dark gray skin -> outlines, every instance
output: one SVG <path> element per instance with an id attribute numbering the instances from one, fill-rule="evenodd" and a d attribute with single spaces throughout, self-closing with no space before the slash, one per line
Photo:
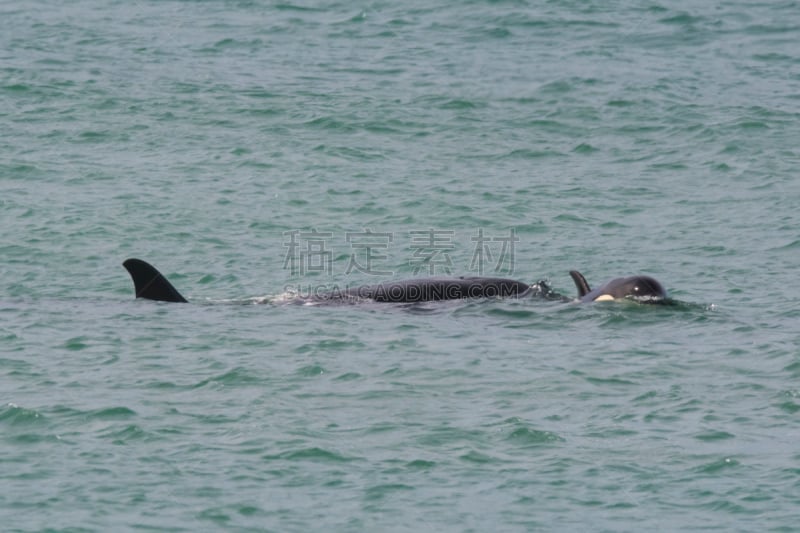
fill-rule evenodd
<path id="1" fill-rule="evenodd" d="M 474 277 L 438 278 L 421 278 L 389 282 L 340 290 L 329 291 L 293 299 L 294 303 L 355 303 L 364 300 L 389 303 L 410 303 L 473 298 L 517 298 L 534 297 L 548 300 L 567 301 L 572 300 L 553 292 L 543 280 L 531 285 L 524 282 L 504 278 Z M 643 302 L 657 302 L 666 299 L 666 292 L 659 282 L 647 276 L 638 276 L 615 279 L 592 291 L 582 274 L 571 270 L 571 275 L 578 289 L 579 302 L 587 302 L 626 299 Z M 188 302 L 158 270 L 144 261 L 137 259 L 128 259 L 122 264 L 128 271 L 134 283 L 136 297 L 158 301 L 182 303 Z"/>
<path id="2" fill-rule="evenodd" d="M 182 303 L 187 303 L 187 301 L 170 283 L 160 272 L 147 262 L 137 259 L 132 258 L 124 261 L 123 265 L 129 273 L 134 283 L 136 298 L 142 298 L 156 301 L 160 301 Z"/>
<path id="3" fill-rule="evenodd" d="M 294 299 L 295 303 L 352 303 L 365 300 L 380 302 L 408 303 L 473 298 L 517 298 L 537 295 L 548 299 L 560 299 L 558 295 L 553 295 L 544 282 L 533 285 L 511 279 L 482 277 L 462 277 L 458 278 L 422 278 L 389 282 L 340 290 L 334 290 Z M 188 302 L 158 270 L 144 261 L 137 259 L 128 259 L 123 264 L 131 276 L 135 286 L 135 297 L 158 301 L 182 303 Z"/>
<path id="4" fill-rule="evenodd" d="M 577 271 L 570 271 L 570 275 L 575 283 L 578 290 L 578 297 L 580 302 L 609 301 L 613 300 L 624 299 L 645 303 L 658 303 L 667 300 L 667 293 L 663 286 L 654 278 L 647 276 L 635 276 L 613 279 L 600 287 L 592 290 L 583 275 Z"/>

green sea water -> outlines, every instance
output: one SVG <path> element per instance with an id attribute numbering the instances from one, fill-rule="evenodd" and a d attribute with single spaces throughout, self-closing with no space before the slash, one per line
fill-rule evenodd
<path id="1" fill-rule="evenodd" d="M 0 2 L 0 530 L 5 531 L 796 531 L 800 520 L 800 358 L 798 267 L 800 263 L 800 6 L 797 2 L 505 1 L 197 1 L 69 2 Z M 307 306 L 282 304 L 291 294 L 426 275 L 500 275 L 532 282 L 545 278 L 558 292 L 573 295 L 569 269 L 581 270 L 593 285 L 636 272 L 657 277 L 680 305 L 576 304 L 536 300 L 466 301 L 410 306 Z M 192 303 L 181 305 L 137 300 L 121 262 L 131 256 L 155 263 Z"/>

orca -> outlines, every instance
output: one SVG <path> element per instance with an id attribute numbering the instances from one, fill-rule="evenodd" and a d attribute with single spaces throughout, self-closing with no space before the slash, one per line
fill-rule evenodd
<path id="1" fill-rule="evenodd" d="M 426 278 L 417 278 L 322 292 L 306 296 L 298 296 L 289 301 L 296 303 L 355 303 L 361 301 L 368 301 L 392 303 L 408 303 L 479 298 L 523 298 L 530 297 L 567 302 L 572 300 L 553 291 L 545 281 L 541 280 L 533 284 L 511 279 L 490 277 L 462 277 L 455 278 L 438 277 Z M 578 288 L 578 302 L 598 302 L 616 300 L 630 300 L 642 303 L 661 303 L 667 299 L 667 293 L 659 281 L 647 276 L 637 276 L 613 279 L 593 291 L 583 275 L 577 271 L 569 271 L 570 275 Z M 136 298 L 167 302 L 188 303 L 178 290 L 154 267 L 141 259 L 131 258 L 122 262 L 134 282 Z"/>
<path id="2" fill-rule="evenodd" d="M 580 272 L 574 270 L 569 272 L 578 290 L 578 298 L 580 302 L 597 302 L 619 300 L 623 299 L 635 301 L 641 303 L 661 303 L 666 301 L 668 297 L 665 289 L 657 280 L 648 276 L 634 276 L 614 279 L 597 288 L 592 290 L 585 278 Z"/>
<path id="3" fill-rule="evenodd" d="M 560 295 L 554 294 L 544 280 L 532 285 L 527 283 L 511 279 L 487 277 L 465 277 L 453 278 L 435 277 L 403 280 L 323 292 L 309 296 L 299 296 L 294 299 L 295 303 L 344 303 L 368 300 L 379 302 L 408 303 L 475 298 L 521 298 L 531 296 L 539 296 L 549 299 L 563 299 Z M 136 298 L 167 302 L 186 303 L 187 301 L 155 267 L 140 259 L 130 258 L 123 262 L 134 283 Z"/>

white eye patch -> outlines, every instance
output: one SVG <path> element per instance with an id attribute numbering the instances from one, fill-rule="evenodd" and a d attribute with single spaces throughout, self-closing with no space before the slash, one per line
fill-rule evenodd
<path id="1" fill-rule="evenodd" d="M 604 294 L 594 299 L 595 302 L 608 301 L 612 301 L 616 299 L 612 296 L 607 294 Z"/>

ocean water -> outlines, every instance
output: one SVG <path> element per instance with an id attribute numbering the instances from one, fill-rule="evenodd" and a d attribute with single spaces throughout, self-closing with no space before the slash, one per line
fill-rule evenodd
<path id="1" fill-rule="evenodd" d="M 796 531 L 800 516 L 800 346 L 797 267 L 800 262 L 800 6 L 797 2 L 505 1 L 193 1 L 73 2 L 0 2 L 0 528 L 4 531 L 639 531 L 643 530 Z M 418 305 L 303 306 L 282 304 L 292 294 L 425 275 L 500 275 L 533 282 L 545 278 L 558 292 L 573 295 L 568 270 L 580 269 L 592 284 L 639 272 L 659 278 L 680 305 L 665 307 L 610 302 L 586 305 L 535 300 L 463 301 Z M 121 262 L 130 256 L 151 261 L 192 301 L 188 306 L 137 300 Z"/>

